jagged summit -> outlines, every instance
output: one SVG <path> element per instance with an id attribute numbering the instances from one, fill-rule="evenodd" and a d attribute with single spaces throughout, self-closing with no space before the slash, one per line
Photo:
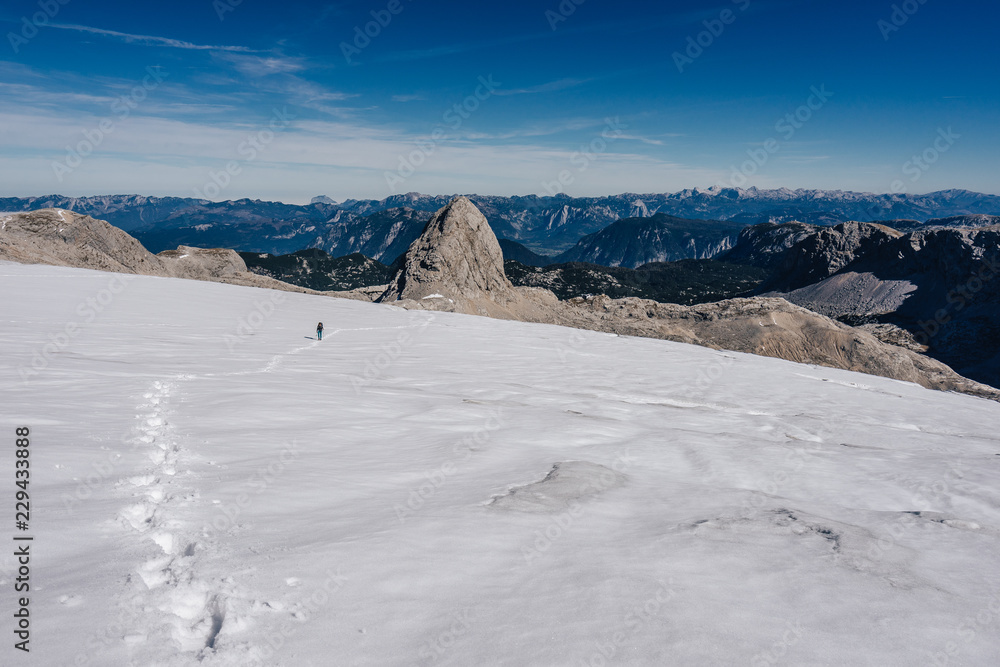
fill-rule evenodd
<path id="1" fill-rule="evenodd" d="M 379 299 L 380 303 L 404 300 L 442 302 L 444 309 L 475 314 L 493 314 L 494 306 L 506 307 L 519 297 L 505 274 L 503 266 L 503 254 L 498 240 L 480 210 L 466 197 L 458 196 L 434 215 L 419 238 L 408 248 L 404 264 L 395 275 L 388 288 Z"/>

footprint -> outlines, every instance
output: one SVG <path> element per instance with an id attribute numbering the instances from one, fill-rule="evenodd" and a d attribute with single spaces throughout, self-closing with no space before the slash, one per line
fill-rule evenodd
<path id="1" fill-rule="evenodd" d="M 128 524 L 135 530 L 142 532 L 149 530 L 153 521 L 155 511 L 153 507 L 143 503 L 128 506 L 119 512 L 119 518 Z"/>
<path id="2" fill-rule="evenodd" d="M 58 598 L 59 603 L 65 606 L 70 607 L 75 607 L 81 605 L 83 602 L 83 598 L 77 595 L 63 595 Z"/>
<path id="3" fill-rule="evenodd" d="M 150 559 L 138 567 L 137 571 L 146 586 L 149 590 L 153 590 L 163 585 L 171 582 L 175 578 L 172 572 L 169 568 L 171 561 L 170 557 Z"/>
<path id="4" fill-rule="evenodd" d="M 290 587 L 297 587 L 301 585 L 301 580 L 295 577 L 285 578 L 286 585 Z"/>
<path id="5" fill-rule="evenodd" d="M 166 555 L 172 555 L 174 551 L 174 538 L 171 534 L 163 532 L 157 532 L 149 535 L 149 539 L 150 539 L 159 546 Z"/>

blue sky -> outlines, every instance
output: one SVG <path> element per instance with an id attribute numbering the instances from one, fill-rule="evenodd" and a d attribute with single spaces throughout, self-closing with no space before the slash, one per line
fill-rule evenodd
<path id="1" fill-rule="evenodd" d="M 381 198 L 399 192 L 594 195 L 728 185 L 919 193 L 955 187 L 1000 194 L 997 151 L 1000 146 L 1000 45 L 994 34 L 1000 11 L 990 2 L 779 0 L 729 0 L 656 3 L 630 0 L 512 0 L 502 3 L 417 0 L 264 3 L 259 0 L 179 0 L 169 3 L 38 1 L 4 2 L 0 8 L 0 128 L 2 195 L 134 193 L 233 199 L 246 197 L 302 203 L 321 193 L 336 198 Z"/>

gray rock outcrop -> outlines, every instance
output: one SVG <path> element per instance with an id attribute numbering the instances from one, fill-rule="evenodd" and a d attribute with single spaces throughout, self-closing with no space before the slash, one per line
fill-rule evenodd
<path id="1" fill-rule="evenodd" d="M 0 259 L 24 263 L 37 263 L 127 273 L 154 275 L 169 275 L 161 262 L 129 234 L 101 220 L 60 209 L 43 209 L 37 211 L 7 215 L 0 218 Z"/>
<path id="2" fill-rule="evenodd" d="M 506 277 L 503 266 L 504 258 L 500 245 L 483 214 L 465 197 L 457 197 L 433 216 L 421 235 L 408 249 L 404 263 L 378 301 L 384 303 L 401 302 L 429 302 L 419 304 L 424 308 L 508 318 L 516 317 L 517 307 L 524 299 Z"/>
<path id="3" fill-rule="evenodd" d="M 300 292 L 308 290 L 249 272 L 245 263 L 235 251 L 226 249 L 200 249 L 185 246 L 153 256 L 132 236 L 102 220 L 61 209 L 43 209 L 35 211 L 0 216 L 0 259 L 22 263 L 36 263 L 132 274 L 193 279 Z"/>
<path id="4" fill-rule="evenodd" d="M 379 301 L 413 309 L 439 310 L 481 315 L 668 340 L 785 359 L 791 361 L 861 372 L 916 383 L 929 388 L 962 392 L 1000 400 L 1000 391 L 964 378 L 944 364 L 912 351 L 881 341 L 874 336 L 778 298 L 735 299 L 687 307 L 635 298 L 614 299 L 604 296 L 559 301 L 551 291 L 537 288 L 514 288 L 506 278 L 500 246 L 481 213 L 467 198 L 458 197 L 437 213 L 407 253 L 405 263 Z M 832 231 L 830 248 L 819 244 L 801 266 L 828 275 L 844 264 L 860 245 L 898 239 L 903 235 L 882 225 L 845 224 Z"/>

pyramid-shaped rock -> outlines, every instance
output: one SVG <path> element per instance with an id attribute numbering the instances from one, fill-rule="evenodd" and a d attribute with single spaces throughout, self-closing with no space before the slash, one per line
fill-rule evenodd
<path id="1" fill-rule="evenodd" d="M 403 300 L 451 302 L 456 307 L 444 309 L 475 313 L 492 310 L 491 305 L 505 306 L 518 298 L 504 272 L 502 250 L 485 217 L 469 199 L 459 196 L 434 215 L 419 238 L 408 248 L 404 265 L 397 273 L 379 301 L 388 302 Z"/>

